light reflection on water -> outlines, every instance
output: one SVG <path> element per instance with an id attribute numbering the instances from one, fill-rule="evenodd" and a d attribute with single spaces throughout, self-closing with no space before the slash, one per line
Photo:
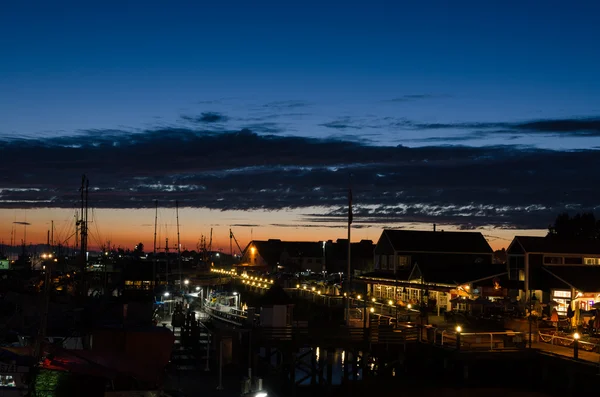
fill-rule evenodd
<path id="1" fill-rule="evenodd" d="M 344 377 L 344 364 L 346 360 L 346 352 L 342 349 L 337 349 L 333 351 L 332 380 L 332 385 L 340 385 Z M 311 368 L 311 354 L 307 353 L 311 350 L 308 348 L 304 348 L 299 351 L 297 356 L 302 356 L 301 361 L 302 365 L 296 367 L 295 377 L 298 382 L 310 374 L 302 370 L 298 367 Z M 361 380 L 363 375 L 361 367 L 362 365 L 362 352 L 358 352 L 358 356 L 355 372 L 357 380 Z M 273 367 L 277 366 L 278 359 L 283 363 L 283 357 L 277 357 L 280 353 L 272 354 L 270 362 Z M 322 359 L 323 363 L 323 377 L 326 378 L 327 374 L 327 357 L 328 351 L 325 351 Z M 316 346 L 315 351 L 316 361 L 318 366 L 318 361 L 321 356 L 320 348 Z M 303 385 L 310 385 L 311 380 L 310 376 L 299 384 Z M 376 364 L 372 362 L 368 365 L 371 371 L 376 370 Z M 348 351 L 348 359 L 352 361 L 353 353 Z M 348 379 L 354 379 L 353 373 L 348 373 Z M 350 361 L 348 364 L 348 370 L 352 371 L 352 366 Z M 261 349 L 261 354 L 264 358 L 265 354 L 264 349 Z"/>

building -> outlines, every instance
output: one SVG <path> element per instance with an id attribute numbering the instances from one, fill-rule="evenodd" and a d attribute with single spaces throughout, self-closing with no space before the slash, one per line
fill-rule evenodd
<path id="1" fill-rule="evenodd" d="M 325 242 L 289 242 L 276 239 L 271 239 L 266 241 L 261 241 L 255 240 L 251 241 L 245 249 L 240 262 L 240 266 L 248 268 L 253 268 L 257 270 L 273 272 L 279 271 L 298 272 L 308 271 L 319 272 L 325 270 Z"/>
<path id="2" fill-rule="evenodd" d="M 507 250 L 507 267 L 509 278 L 516 287 L 510 292 L 524 302 L 535 296 L 538 301 L 545 303 L 553 301 L 559 305 L 555 307 L 560 315 L 566 315 L 569 304 L 574 309 L 591 310 L 595 303 L 600 301 L 600 241 L 590 240 L 573 241 L 552 237 L 515 236 Z"/>
<path id="3" fill-rule="evenodd" d="M 493 251 L 481 233 L 475 232 L 413 231 L 405 230 L 383 230 L 374 251 L 375 271 L 356 277 L 356 280 L 366 284 L 367 293 L 375 299 L 400 301 L 400 303 L 423 304 L 436 308 L 438 312 L 452 309 L 451 299 L 462 296 L 485 296 L 493 298 L 502 297 L 507 291 L 501 287 L 501 278 L 506 275 L 506 266 L 493 263 Z"/>
<path id="4" fill-rule="evenodd" d="M 362 240 L 359 242 L 353 242 L 351 245 L 351 267 L 353 274 L 360 274 L 373 271 L 374 269 L 373 253 L 376 245 L 370 240 Z M 328 272 L 333 273 L 341 272 L 346 274 L 348 261 L 348 239 L 339 239 L 334 242 L 330 239 L 326 244 L 326 268 Z"/>

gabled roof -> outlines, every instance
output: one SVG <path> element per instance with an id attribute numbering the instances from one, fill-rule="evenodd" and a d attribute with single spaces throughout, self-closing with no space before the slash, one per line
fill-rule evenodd
<path id="1" fill-rule="evenodd" d="M 573 288 L 580 291 L 589 293 L 600 292 L 600 266 L 588 265 L 581 266 L 543 266 L 538 273 L 540 286 L 535 283 L 532 287 L 542 289 L 569 289 Z"/>
<path id="2" fill-rule="evenodd" d="M 525 252 L 564 254 L 581 254 L 600 255 L 600 241 L 594 240 L 567 240 L 554 237 L 517 236 L 516 235 L 511 245 L 518 244 L 523 248 Z"/>
<path id="3" fill-rule="evenodd" d="M 274 283 L 259 299 L 261 306 L 282 305 L 288 305 L 293 303 L 293 300 L 291 298 L 280 285 Z"/>
<path id="4" fill-rule="evenodd" d="M 369 277 L 376 277 L 394 280 L 418 281 L 422 278 L 424 283 L 453 285 L 463 284 L 497 276 L 506 273 L 506 267 L 502 265 L 491 264 L 487 265 L 477 264 L 467 264 L 460 266 L 454 265 L 450 266 L 441 264 L 433 264 L 425 265 L 415 264 L 414 266 L 401 269 L 398 270 L 397 275 L 392 272 L 375 271 L 375 272 L 363 274 L 362 276 Z"/>
<path id="5" fill-rule="evenodd" d="M 248 247 L 255 246 L 259 255 L 269 264 L 273 265 L 280 261 L 281 257 L 284 252 L 290 257 L 298 257 L 317 258 L 323 256 L 323 247 L 322 242 L 292 242 L 277 240 L 266 240 L 268 241 L 253 240 L 248 245 L 244 251 L 244 255 L 248 251 Z"/>
<path id="6" fill-rule="evenodd" d="M 413 230 L 392 230 L 388 229 L 383 231 L 382 237 L 387 236 L 395 251 L 408 252 L 433 252 L 456 253 L 468 253 L 491 254 L 494 252 L 484 237 L 480 232 L 415 231 Z"/>

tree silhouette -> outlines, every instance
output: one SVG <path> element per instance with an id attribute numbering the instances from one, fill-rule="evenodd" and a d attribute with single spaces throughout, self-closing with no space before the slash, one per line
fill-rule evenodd
<path id="1" fill-rule="evenodd" d="M 139 256 L 143 256 L 144 254 L 144 244 L 141 242 L 135 246 L 134 253 L 134 255 Z"/>
<path id="2" fill-rule="evenodd" d="M 594 239 L 595 240 L 600 238 L 600 221 L 595 218 L 594 214 L 590 212 L 578 213 L 572 217 L 567 213 L 563 213 L 558 215 L 553 225 L 549 225 L 548 237 L 557 237 L 563 239 L 586 240 Z"/>

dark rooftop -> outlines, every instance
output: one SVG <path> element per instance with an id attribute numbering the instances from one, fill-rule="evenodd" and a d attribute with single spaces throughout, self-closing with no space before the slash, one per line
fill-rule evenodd
<path id="1" fill-rule="evenodd" d="M 516 236 L 512 244 L 518 244 L 528 253 L 534 252 L 541 253 L 570 254 L 589 254 L 596 255 L 600 254 L 600 241 L 594 240 L 567 240 L 554 237 L 517 236 Z"/>
<path id="2" fill-rule="evenodd" d="M 411 252 L 434 252 L 457 253 L 472 253 L 491 254 L 494 252 L 484 237 L 480 232 L 461 232 L 433 231 L 393 230 L 388 229 L 383 231 L 382 238 L 387 237 L 396 251 Z"/>

